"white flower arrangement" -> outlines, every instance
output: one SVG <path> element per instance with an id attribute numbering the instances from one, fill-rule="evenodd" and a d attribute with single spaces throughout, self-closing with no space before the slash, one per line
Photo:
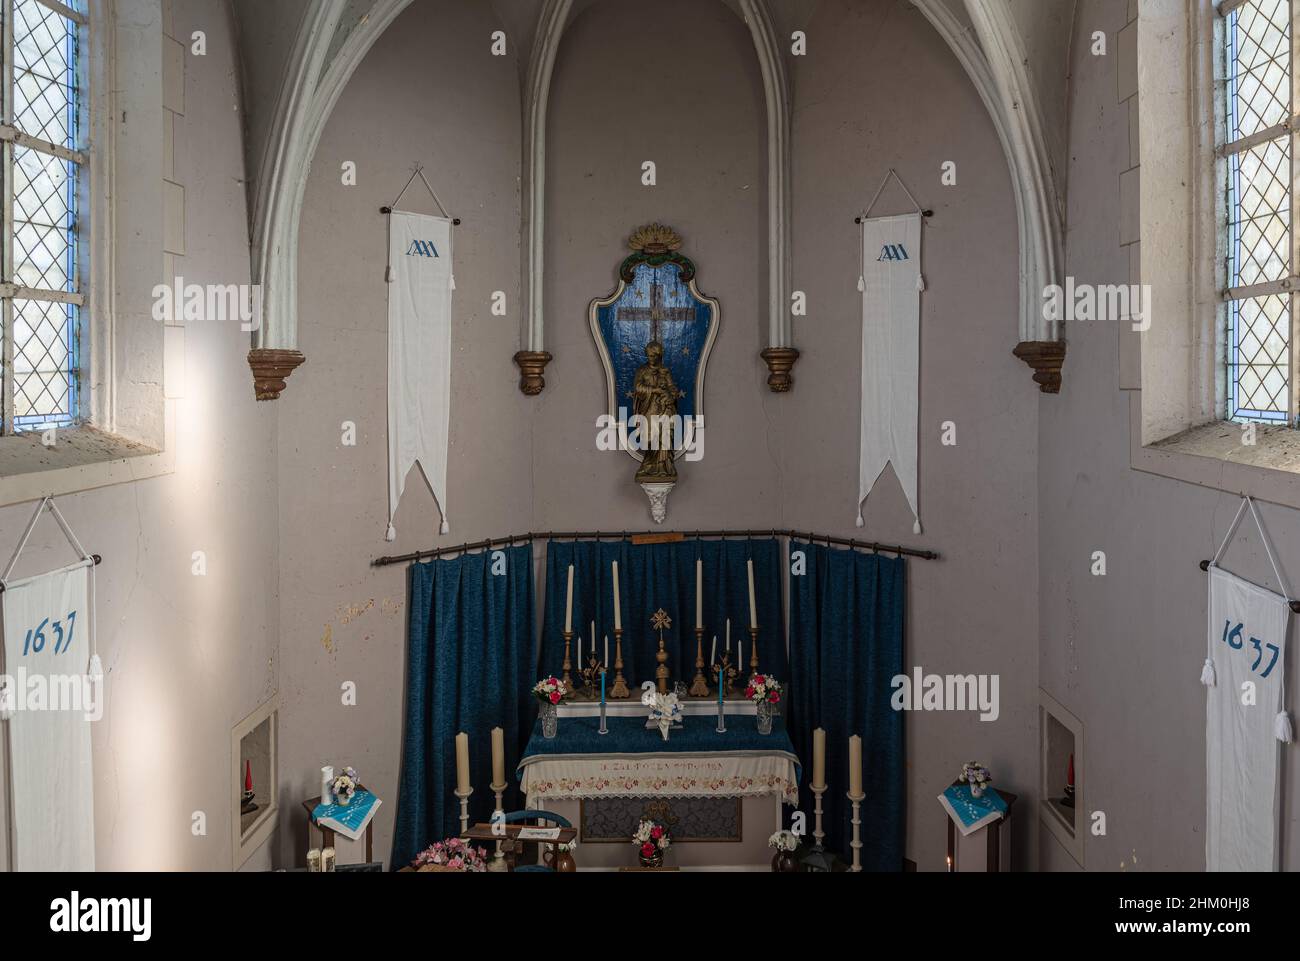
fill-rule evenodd
<path id="1" fill-rule="evenodd" d="M 779 830 L 771 835 L 768 841 L 768 846 L 782 852 L 789 853 L 794 852 L 797 848 L 799 844 L 799 837 L 789 830 Z"/>
<path id="2" fill-rule="evenodd" d="M 337 803 L 343 806 L 348 805 L 354 796 L 359 785 L 359 778 L 355 769 L 349 766 L 343 768 L 343 773 L 336 777 L 331 785 L 331 790 Z"/>
<path id="3" fill-rule="evenodd" d="M 968 761 L 963 766 L 959 780 L 971 786 L 975 791 L 977 797 L 992 783 L 992 777 L 990 772 L 982 763 L 975 761 Z"/>

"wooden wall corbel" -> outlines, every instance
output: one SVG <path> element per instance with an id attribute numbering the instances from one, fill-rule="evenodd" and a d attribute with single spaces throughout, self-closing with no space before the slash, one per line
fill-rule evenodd
<path id="1" fill-rule="evenodd" d="M 1033 378 L 1043 393 L 1058 394 L 1061 387 L 1061 372 L 1066 352 L 1066 343 L 1062 341 L 1026 341 L 1017 345 L 1013 352 L 1014 356 L 1022 360 L 1035 371 Z"/>
<path id="2" fill-rule="evenodd" d="M 519 351 L 514 356 L 514 362 L 520 367 L 520 389 L 526 396 L 537 396 L 545 389 L 544 375 L 547 364 L 552 360 L 552 356 L 549 352 L 541 351 Z"/>
<path id="3" fill-rule="evenodd" d="M 258 348 L 249 351 L 248 362 L 253 374 L 256 398 L 259 401 L 277 400 L 285 388 L 287 379 L 295 369 L 305 362 L 305 355 L 295 349 Z"/>
<path id="4" fill-rule="evenodd" d="M 777 393 L 789 392 L 793 385 L 792 368 L 799 358 L 801 353 L 796 349 L 791 347 L 769 347 L 761 352 L 761 356 L 769 368 L 769 375 L 767 383 L 771 391 Z"/>

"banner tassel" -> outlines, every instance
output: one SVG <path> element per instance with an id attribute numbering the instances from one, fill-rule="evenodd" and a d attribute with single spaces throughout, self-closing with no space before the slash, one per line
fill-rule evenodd
<path id="1" fill-rule="evenodd" d="M 449 284 L 449 289 L 453 291 L 457 290 L 455 280 L 454 275 L 450 275 Z"/>
<path id="2" fill-rule="evenodd" d="M 2 687 L 0 687 L 0 721 L 8 721 L 12 720 L 14 716 L 15 696 L 12 681 L 6 680 Z"/>
<path id="3" fill-rule="evenodd" d="M 1216 686 L 1216 675 L 1214 665 L 1212 659 L 1207 657 L 1204 663 L 1201 674 L 1201 683 L 1208 687 L 1212 687 Z"/>
<path id="4" fill-rule="evenodd" d="M 1287 743 L 1291 743 L 1293 739 L 1293 734 L 1292 723 L 1288 712 L 1284 710 L 1276 714 L 1274 725 L 1274 732 L 1277 739 L 1282 742 Z"/>
<path id="5" fill-rule="evenodd" d="M 857 288 L 859 292 L 865 292 L 865 278 L 861 274 L 858 280 Z"/>
<path id="6" fill-rule="evenodd" d="M 396 531 L 394 526 L 390 523 L 387 528 L 385 539 L 386 541 L 391 542 L 395 541 L 396 537 Z"/>
<path id="7" fill-rule="evenodd" d="M 444 518 L 441 523 L 440 530 L 440 534 L 444 535 L 448 534 L 450 530 L 448 521 Z"/>
<path id="8" fill-rule="evenodd" d="M 923 292 L 927 289 L 925 279 L 922 274 L 918 274 L 916 288 L 919 292 Z"/>
<path id="9" fill-rule="evenodd" d="M 919 518 L 915 520 L 913 528 L 913 533 L 918 535 L 922 533 L 922 527 L 920 523 Z"/>

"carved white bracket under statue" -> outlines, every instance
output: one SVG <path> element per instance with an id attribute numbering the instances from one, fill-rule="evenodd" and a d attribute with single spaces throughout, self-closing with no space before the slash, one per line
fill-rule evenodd
<path id="1" fill-rule="evenodd" d="M 641 486 L 649 499 L 652 520 L 656 524 L 664 524 L 667 514 L 667 500 L 676 484 L 668 483 L 642 483 Z"/>

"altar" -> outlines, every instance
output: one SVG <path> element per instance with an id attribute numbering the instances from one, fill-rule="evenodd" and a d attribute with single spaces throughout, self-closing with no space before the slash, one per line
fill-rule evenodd
<path id="1" fill-rule="evenodd" d="M 753 713 L 733 715 L 729 704 L 725 732 L 718 732 L 716 709 L 707 714 L 690 712 L 665 741 L 657 729 L 647 729 L 644 708 L 638 716 L 607 715 L 608 734 L 601 735 L 599 714 L 570 714 L 560 720 L 557 736 L 544 739 L 539 721 L 518 765 L 518 778 L 530 809 L 544 809 L 566 817 L 580 831 L 576 858 L 581 869 L 615 869 L 637 863 L 631 835 L 641 814 L 677 821 L 669 863 L 687 869 L 694 867 L 768 869 L 773 853 L 766 845 L 771 834 L 782 827 L 782 803 L 797 805 L 800 767 L 790 738 L 779 717 L 768 735 L 758 734 Z"/>

